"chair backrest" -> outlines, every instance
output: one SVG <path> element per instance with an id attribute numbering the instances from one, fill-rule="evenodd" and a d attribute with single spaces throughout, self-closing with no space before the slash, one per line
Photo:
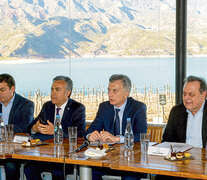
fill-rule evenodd
<path id="1" fill-rule="evenodd" d="M 158 126 L 148 125 L 148 128 L 147 133 L 151 134 L 150 135 L 150 142 L 158 142 L 160 143 L 162 139 L 162 135 L 164 130 L 164 126 Z"/>

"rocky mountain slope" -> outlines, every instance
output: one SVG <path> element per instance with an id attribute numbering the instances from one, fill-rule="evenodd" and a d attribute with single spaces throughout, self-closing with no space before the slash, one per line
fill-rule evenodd
<path id="1" fill-rule="evenodd" d="M 77 0 L 0 0 L 0 55 L 2 58 L 9 57 L 27 57 L 50 58 L 64 58 L 70 55 L 81 56 L 114 55 L 123 56 L 140 55 L 144 56 L 151 55 L 175 55 L 175 0 Z M 188 54 L 207 54 L 206 29 L 207 26 L 206 15 L 207 17 L 205 0 L 188 0 Z"/>

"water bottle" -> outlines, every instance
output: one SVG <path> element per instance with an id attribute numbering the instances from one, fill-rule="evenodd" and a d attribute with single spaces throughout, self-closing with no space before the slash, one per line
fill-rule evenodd
<path id="1" fill-rule="evenodd" d="M 0 113 L 0 141 L 5 141 L 5 131 L 4 122 L 2 117 L 2 113 Z"/>
<path id="2" fill-rule="evenodd" d="M 54 132 L 54 143 L 57 144 L 63 144 L 63 132 L 60 120 L 60 115 L 56 115 L 55 127 Z"/>
<path id="3" fill-rule="evenodd" d="M 125 138 L 124 140 L 125 146 L 125 148 L 128 149 L 132 149 L 134 146 L 134 137 L 131 125 L 131 118 L 127 118 L 127 123 L 125 131 L 125 136 L 124 134 Z"/>

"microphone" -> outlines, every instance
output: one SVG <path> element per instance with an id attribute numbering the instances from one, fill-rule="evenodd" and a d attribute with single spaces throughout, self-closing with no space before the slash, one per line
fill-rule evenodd
<path id="1" fill-rule="evenodd" d="M 88 141 L 84 141 L 83 144 L 76 149 L 75 152 L 77 152 L 81 150 L 85 147 L 86 147 L 91 143 Z"/>

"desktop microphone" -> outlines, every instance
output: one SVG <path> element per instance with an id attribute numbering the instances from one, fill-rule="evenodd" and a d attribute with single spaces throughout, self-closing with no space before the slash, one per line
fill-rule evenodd
<path id="1" fill-rule="evenodd" d="M 75 152 L 77 152 L 81 150 L 85 147 L 86 147 L 91 143 L 88 141 L 84 141 L 83 144 L 76 149 Z"/>

